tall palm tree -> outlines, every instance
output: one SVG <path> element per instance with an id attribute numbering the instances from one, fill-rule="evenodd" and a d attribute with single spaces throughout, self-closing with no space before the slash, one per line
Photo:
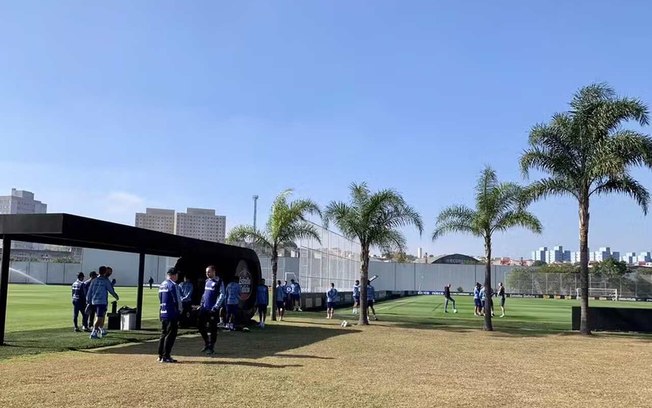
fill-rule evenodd
<path id="1" fill-rule="evenodd" d="M 309 222 L 306 217 L 311 214 L 316 214 L 321 216 L 321 212 L 317 204 L 310 200 L 304 199 L 289 201 L 292 190 L 288 189 L 278 195 L 271 208 L 271 212 L 265 230 L 259 230 L 247 225 L 238 226 L 232 229 L 227 238 L 228 243 L 238 243 L 249 242 L 259 249 L 270 255 L 272 267 L 272 283 L 273 303 L 276 299 L 276 286 L 278 266 L 278 252 L 283 249 L 290 248 L 296 248 L 296 239 L 312 238 L 320 242 L 320 235 L 315 225 Z M 272 320 L 276 320 L 276 308 L 272 307 Z"/>
<path id="2" fill-rule="evenodd" d="M 367 290 L 370 247 L 377 247 L 383 249 L 390 249 L 401 250 L 405 248 L 405 239 L 399 228 L 410 225 L 415 225 L 421 234 L 423 228 L 422 219 L 416 211 L 408 205 L 400 194 L 390 189 L 381 190 L 372 194 L 366 183 L 357 184 L 353 183 L 350 187 L 351 199 L 350 203 L 334 201 L 329 204 L 324 213 L 324 223 L 326 228 L 331 220 L 347 238 L 359 240 L 361 247 L 360 259 L 361 263 L 361 272 L 360 276 L 361 294 L 359 324 L 368 325 L 367 306 Z"/>
<path id="3" fill-rule="evenodd" d="M 650 196 L 646 188 L 631 176 L 630 169 L 635 166 L 652 167 L 652 139 L 636 131 L 620 128 L 624 122 L 635 121 L 642 126 L 648 124 L 648 107 L 637 99 L 617 97 L 613 89 L 605 84 L 593 84 L 579 89 L 570 103 L 570 111 L 554 114 L 550 123 L 534 125 L 529 137 L 529 148 L 523 154 L 520 160 L 521 170 L 526 178 L 532 168 L 548 175 L 533 183 L 530 188 L 531 199 L 535 200 L 552 195 L 566 195 L 574 197 L 578 202 L 579 224 L 581 306 L 581 318 L 580 333 L 590 334 L 588 323 L 588 260 L 589 207 L 590 197 L 611 193 L 622 193 L 630 196 L 647 212 Z"/>
<path id="4" fill-rule="evenodd" d="M 538 219 L 526 209 L 524 198 L 524 189 L 516 184 L 512 183 L 499 183 L 495 171 L 487 166 L 482 172 L 477 183 L 475 197 L 475 210 L 459 204 L 445 208 L 437 217 L 435 230 L 432 236 L 433 241 L 447 233 L 456 232 L 469 233 L 484 239 L 486 263 L 484 285 L 487 299 L 491 299 L 491 271 L 492 237 L 495 232 L 503 232 L 513 227 L 521 226 L 540 234 L 542 228 Z M 484 329 L 489 331 L 493 330 L 491 315 L 491 301 L 486 301 L 484 315 Z"/>

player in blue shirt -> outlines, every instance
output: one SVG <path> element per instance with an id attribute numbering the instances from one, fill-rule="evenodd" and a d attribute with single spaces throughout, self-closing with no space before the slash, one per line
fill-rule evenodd
<path id="1" fill-rule="evenodd" d="M 481 286 L 479 282 L 476 282 L 476 286 L 475 284 L 473 295 L 474 299 L 475 310 L 474 308 L 474 315 L 479 316 L 481 315 L 482 303 L 481 305 L 480 292 Z"/>
<path id="2" fill-rule="evenodd" d="M 167 272 L 167 279 L 160 284 L 158 293 L 160 304 L 161 333 L 158 348 L 158 361 L 164 363 L 174 363 L 177 361 L 171 357 L 171 351 L 176 339 L 178 329 L 179 307 L 178 291 L 176 283 L 178 277 L 178 273 L 175 268 L 170 268 Z"/>
<path id="3" fill-rule="evenodd" d="M 210 354 L 214 354 L 214 345 L 216 341 L 217 331 L 217 321 L 219 314 L 219 310 L 222 304 L 224 297 L 224 290 L 222 282 L 219 278 L 216 278 L 216 270 L 214 265 L 210 265 L 205 269 L 206 277 L 204 292 L 200 303 L 198 328 L 206 346 L 201 351 Z"/>
<path id="4" fill-rule="evenodd" d="M 73 314 L 74 332 L 80 332 L 81 330 L 78 326 L 78 316 L 81 312 L 82 318 L 82 326 L 87 329 L 87 316 L 85 313 L 86 302 L 84 286 L 84 273 L 80 272 L 78 275 L 78 279 L 72 284 L 72 294 Z"/>
<path id="5" fill-rule="evenodd" d="M 96 315 L 96 319 L 93 330 L 90 335 L 90 339 L 97 339 L 106 334 L 104 330 L 104 322 L 108 304 L 108 294 L 110 293 L 118 301 L 119 297 L 115 291 L 112 284 L 106 277 L 106 267 L 102 266 L 99 269 L 100 276 L 93 280 L 90 285 L 86 298 L 88 304 L 90 304 Z"/>
<path id="6" fill-rule="evenodd" d="M 269 288 L 265 284 L 265 279 L 261 279 L 260 283 L 256 289 L 256 304 L 259 316 L 259 322 L 258 327 L 264 328 L 266 319 L 267 309 L 269 302 Z"/>
<path id="7" fill-rule="evenodd" d="M 331 283 L 331 285 L 330 289 L 326 292 L 327 308 L 327 319 L 332 319 L 335 305 L 339 299 L 337 288 L 336 290 L 335 287 L 334 283 Z"/>
<path id="8" fill-rule="evenodd" d="M 360 284 L 359 280 L 356 280 L 352 290 L 354 303 L 352 312 L 354 315 L 359 313 L 360 303 Z"/>
<path id="9" fill-rule="evenodd" d="M 181 308 L 182 312 L 181 319 L 183 323 L 189 322 L 191 314 L 193 291 L 194 293 L 194 286 L 189 276 L 186 275 L 184 278 L 184 282 L 178 284 L 180 298 Z"/>
<path id="10" fill-rule="evenodd" d="M 91 332 L 90 326 L 92 326 L 94 322 L 95 318 L 95 313 L 92 305 L 88 303 L 87 299 L 88 291 L 89 293 L 91 283 L 96 279 L 98 275 L 96 271 L 91 271 L 89 274 L 89 279 L 84 282 L 83 287 L 83 295 L 86 305 L 84 313 L 87 324 L 83 329 L 86 332 Z"/>
<path id="11" fill-rule="evenodd" d="M 283 319 L 285 308 L 285 301 L 286 297 L 285 286 L 280 283 L 282 282 L 278 279 L 276 289 L 276 299 L 275 299 L 278 316 L 280 321 L 284 320 Z"/>
<path id="12" fill-rule="evenodd" d="M 292 310 L 293 303 L 292 292 L 292 288 L 286 279 L 283 286 L 285 289 L 285 300 L 284 298 L 285 304 L 285 310 Z"/>
<path id="13" fill-rule="evenodd" d="M 374 319 L 374 320 L 378 320 L 377 316 L 376 315 L 374 307 L 375 291 L 374 287 L 369 282 L 367 285 L 367 298 L 368 308 L 371 309 Z"/>
<path id="14" fill-rule="evenodd" d="M 302 312 L 301 305 L 301 288 L 298 282 L 297 282 L 293 279 L 291 279 L 291 285 L 290 283 L 291 291 L 291 297 L 292 301 L 293 311 L 297 311 Z"/>
<path id="15" fill-rule="evenodd" d="M 226 309 L 227 315 L 226 319 L 227 323 L 227 328 L 232 331 L 235 330 L 234 322 L 236 318 L 238 312 L 238 308 L 240 300 L 241 290 L 241 285 L 236 281 L 234 281 L 229 283 L 226 287 Z"/>

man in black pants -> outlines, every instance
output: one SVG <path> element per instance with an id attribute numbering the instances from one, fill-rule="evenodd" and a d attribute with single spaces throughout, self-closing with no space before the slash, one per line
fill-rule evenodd
<path id="1" fill-rule="evenodd" d="M 449 301 L 452 302 L 453 306 L 453 312 L 457 314 L 457 311 L 455 301 L 452 297 L 450 291 L 451 284 L 449 283 L 450 284 L 444 286 L 445 305 L 444 310 L 445 313 L 448 313 L 448 309 L 447 311 Z"/>
<path id="2" fill-rule="evenodd" d="M 209 354 L 214 354 L 214 346 L 217 335 L 217 320 L 219 317 L 219 309 L 224 298 L 224 291 L 223 284 L 220 279 L 216 278 L 216 273 L 214 265 L 210 265 L 205 270 L 206 276 L 206 280 L 203 294 L 200 305 L 198 329 L 205 343 L 204 348 L 200 351 Z"/>
<path id="3" fill-rule="evenodd" d="M 176 282 L 178 277 L 178 273 L 174 268 L 170 268 L 167 272 L 167 279 L 161 283 L 159 288 L 160 312 L 160 318 L 162 326 L 161 335 L 159 341 L 158 353 L 159 355 L 158 361 L 164 363 L 175 363 L 177 361 L 171 357 L 171 350 L 174 344 L 177 334 L 178 329 L 179 307 L 179 302 Z"/>

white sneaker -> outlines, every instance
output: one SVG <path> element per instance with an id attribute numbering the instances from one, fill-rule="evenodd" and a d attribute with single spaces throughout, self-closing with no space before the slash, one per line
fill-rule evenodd
<path id="1" fill-rule="evenodd" d="M 457 313 L 457 309 L 455 309 L 454 308 L 453 313 Z"/>
<path id="2" fill-rule="evenodd" d="M 501 314 L 500 316 L 501 318 L 505 316 L 505 314 Z"/>

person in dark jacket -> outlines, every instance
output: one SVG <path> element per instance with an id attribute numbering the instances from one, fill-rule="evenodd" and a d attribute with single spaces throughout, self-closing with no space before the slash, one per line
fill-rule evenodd
<path id="1" fill-rule="evenodd" d="M 179 309 L 178 289 L 176 283 L 178 277 L 178 273 L 175 268 L 170 268 L 167 272 L 167 279 L 160 284 L 158 293 L 160 304 L 161 335 L 159 340 L 158 355 L 159 353 L 158 361 L 164 363 L 175 363 L 177 361 L 171 357 L 171 351 L 176 339 L 178 329 Z"/>
<path id="2" fill-rule="evenodd" d="M 81 330 L 78 325 L 78 317 L 80 313 L 82 316 L 82 325 L 85 330 L 88 326 L 87 319 L 87 315 L 85 314 L 86 300 L 84 286 L 84 273 L 80 272 L 78 275 L 78 279 L 72 284 L 72 294 L 73 314 L 74 332 L 80 332 Z"/>

